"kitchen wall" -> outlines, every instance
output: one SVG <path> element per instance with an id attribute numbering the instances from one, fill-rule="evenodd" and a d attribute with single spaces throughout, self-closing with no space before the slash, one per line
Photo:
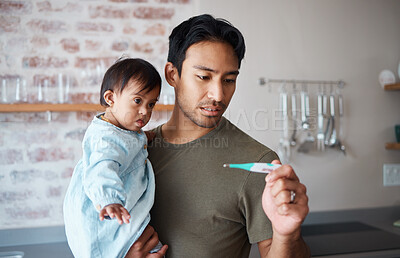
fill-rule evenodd
<path id="1" fill-rule="evenodd" d="M 193 3 L 189 0 L 86 0 L 50 1 L 23 0 L 19 1 L 0 1 L 0 83 L 6 78 L 9 102 L 15 97 L 16 80 L 20 81 L 23 94 L 22 80 L 26 81 L 26 101 L 38 103 L 38 84 L 42 87 L 43 100 L 58 102 L 58 79 L 61 72 L 64 85 L 69 81 L 69 98 L 64 100 L 70 103 L 98 103 L 101 79 L 104 72 L 115 60 L 123 55 L 143 58 L 151 62 L 161 73 L 166 60 L 169 33 L 177 24 L 193 14 Z M 53 112 L 49 113 L 0 113 L 0 229 L 63 225 L 62 206 L 63 198 L 75 165 L 81 156 L 81 141 L 86 128 L 95 114 L 91 112 L 76 112 L 64 113 Z M 169 114 L 165 112 L 155 112 L 148 127 L 152 127 L 166 120 Z M 164 83 L 163 96 L 169 96 L 172 88 Z M 48 91 L 44 90 L 45 80 L 48 84 Z M 169 102 L 162 96 L 160 103 Z M 4 90 L 0 86 L 0 94 Z"/>
<path id="2" fill-rule="evenodd" d="M 323 211 L 400 205 L 400 186 L 383 187 L 382 170 L 383 163 L 400 163 L 400 152 L 385 150 L 385 142 L 395 142 L 394 125 L 400 123 L 400 92 L 384 92 L 378 81 L 379 73 L 384 69 L 389 69 L 396 73 L 400 58 L 400 2 L 393 0 L 384 1 L 374 0 L 339 0 L 335 1 L 319 0 L 277 1 L 271 0 L 234 1 L 224 0 L 219 1 L 203 0 L 196 2 L 196 13 L 210 13 L 217 17 L 222 17 L 230 21 L 243 32 L 247 45 L 247 52 L 240 72 L 237 89 L 226 115 L 241 128 L 263 143 L 277 150 L 281 133 L 280 127 L 276 124 L 278 107 L 279 85 L 261 87 L 258 83 L 258 78 L 325 80 L 344 80 L 346 84 L 343 90 L 345 113 L 343 119 L 344 135 L 343 140 L 348 150 L 348 155 L 344 156 L 339 151 L 330 149 L 323 154 L 316 152 L 305 154 L 294 152 L 291 163 L 308 190 L 310 211 Z"/>

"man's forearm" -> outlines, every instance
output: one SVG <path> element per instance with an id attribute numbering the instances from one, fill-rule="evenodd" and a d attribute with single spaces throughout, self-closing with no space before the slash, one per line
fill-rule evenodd
<path id="1" fill-rule="evenodd" d="M 306 257 L 310 257 L 310 252 L 309 248 L 301 237 L 298 240 L 290 243 L 273 243 L 275 242 L 273 239 L 270 250 L 267 256 L 265 257 L 275 257 L 273 258 L 280 257 L 297 257 L 301 258 Z"/>
<path id="2" fill-rule="evenodd" d="M 265 246 L 259 245 L 259 249 L 261 257 L 266 258 L 275 258 L 280 257 L 284 258 L 291 257 L 310 257 L 310 250 L 299 233 L 298 236 L 289 239 L 287 238 L 281 238 L 278 236 L 273 237 L 271 241 Z"/>

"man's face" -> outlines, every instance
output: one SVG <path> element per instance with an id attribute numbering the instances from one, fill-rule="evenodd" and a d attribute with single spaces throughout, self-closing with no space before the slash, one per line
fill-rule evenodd
<path id="1" fill-rule="evenodd" d="M 189 122 L 203 128 L 214 128 L 219 122 L 222 116 L 229 104 L 235 90 L 238 73 L 238 59 L 231 45 L 221 42 L 203 41 L 195 44 L 189 47 L 186 52 L 186 57 L 182 65 L 181 77 L 177 79 L 175 84 L 176 102 L 180 110 Z"/>

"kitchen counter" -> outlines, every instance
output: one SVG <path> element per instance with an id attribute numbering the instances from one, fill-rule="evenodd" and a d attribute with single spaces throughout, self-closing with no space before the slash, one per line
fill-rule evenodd
<path id="1" fill-rule="evenodd" d="M 400 228 L 393 226 L 393 222 L 400 219 L 400 207 L 391 207 L 389 208 L 383 208 L 341 211 L 319 212 L 310 213 L 302 227 L 302 234 L 304 239 L 309 246 L 313 257 L 377 257 L 381 258 L 386 257 L 400 257 Z"/>
<path id="2" fill-rule="evenodd" d="M 397 236 L 400 239 L 400 228 L 393 227 L 393 222 L 400 219 L 400 206 L 392 207 L 338 211 L 318 212 L 311 212 L 307 217 L 303 225 L 303 237 L 310 247 L 314 257 L 400 257 L 400 240 L 399 243 L 399 248 L 396 248 L 397 240 Z M 1 252 L 20 251 L 25 253 L 24 258 L 66 258 L 73 257 L 66 242 L 64 227 L 60 227 L 35 228 L 4 230 L 0 230 L 0 258 Z M 361 241 L 374 241 L 373 237 L 378 237 L 381 242 L 378 246 L 381 250 L 371 250 L 372 246 Z M 253 246 L 250 256 L 251 258 L 259 257 L 257 247 Z M 356 243 L 356 252 L 351 251 L 352 246 L 345 245 L 352 242 Z M 392 242 L 389 249 L 384 246 L 387 242 Z M 348 253 L 334 253 L 340 249 Z M 332 245 L 325 245 L 330 242 Z M 360 248 L 364 250 L 357 250 Z"/>
<path id="3" fill-rule="evenodd" d="M 0 257 L 8 257 L 3 254 L 19 251 L 24 253 L 24 258 L 73 258 L 72 252 L 70 250 L 66 241 L 64 226 L 56 226 L 54 227 L 31 228 L 4 230 L 0 230 Z M 18 256 L 14 257 L 18 258 Z"/>
<path id="4" fill-rule="evenodd" d="M 23 252 L 24 254 L 23 258 L 72 258 L 74 257 L 68 246 L 67 242 L 63 241 L 63 242 L 46 243 L 42 244 L 24 245 L 16 246 L 0 247 L 0 257 L 6 257 L 10 256 L 10 252 Z M 19 256 L 12 256 L 12 258 L 22 258 L 22 256 L 18 257 Z M 7 255 L 4 254 L 9 254 Z"/>
<path id="5" fill-rule="evenodd" d="M 304 239 L 311 249 L 312 257 L 322 257 L 326 258 L 330 257 L 340 258 L 373 257 L 377 258 L 392 257 L 400 257 L 400 239 L 398 243 L 399 248 L 386 249 L 386 243 L 381 241 L 387 239 L 392 242 L 388 246 L 392 247 L 397 245 L 397 238 L 400 238 L 400 228 L 394 227 L 393 222 L 400 219 L 400 205 L 393 207 L 387 207 L 368 209 L 363 209 L 317 212 L 310 212 L 307 217 L 302 226 L 303 230 L 302 234 Z M 249 258 L 258 258 L 259 256 L 257 245 L 253 245 Z M 377 236 L 379 242 L 374 246 L 367 244 L 367 241 L 374 241 Z M 380 249 L 372 251 L 371 248 L 375 248 Z"/>

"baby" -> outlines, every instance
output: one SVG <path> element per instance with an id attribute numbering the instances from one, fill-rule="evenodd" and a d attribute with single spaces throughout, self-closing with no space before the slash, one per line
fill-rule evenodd
<path id="1" fill-rule="evenodd" d="M 101 87 L 100 103 L 107 108 L 105 113 L 95 116 L 85 134 L 82 145 L 83 149 L 83 156 L 76 166 L 64 200 L 64 216 L 65 226 L 68 243 L 75 257 L 125 257 L 131 246 L 139 237 L 150 221 L 150 210 L 154 202 L 155 184 L 153 169 L 147 158 L 147 138 L 141 128 L 147 124 L 160 93 L 161 87 L 161 78 L 155 68 L 149 63 L 141 59 L 126 58 L 119 60 L 106 71 Z M 151 252 L 156 252 L 163 246 L 159 243 Z M 131 214 L 133 218 L 130 223 Z"/>

